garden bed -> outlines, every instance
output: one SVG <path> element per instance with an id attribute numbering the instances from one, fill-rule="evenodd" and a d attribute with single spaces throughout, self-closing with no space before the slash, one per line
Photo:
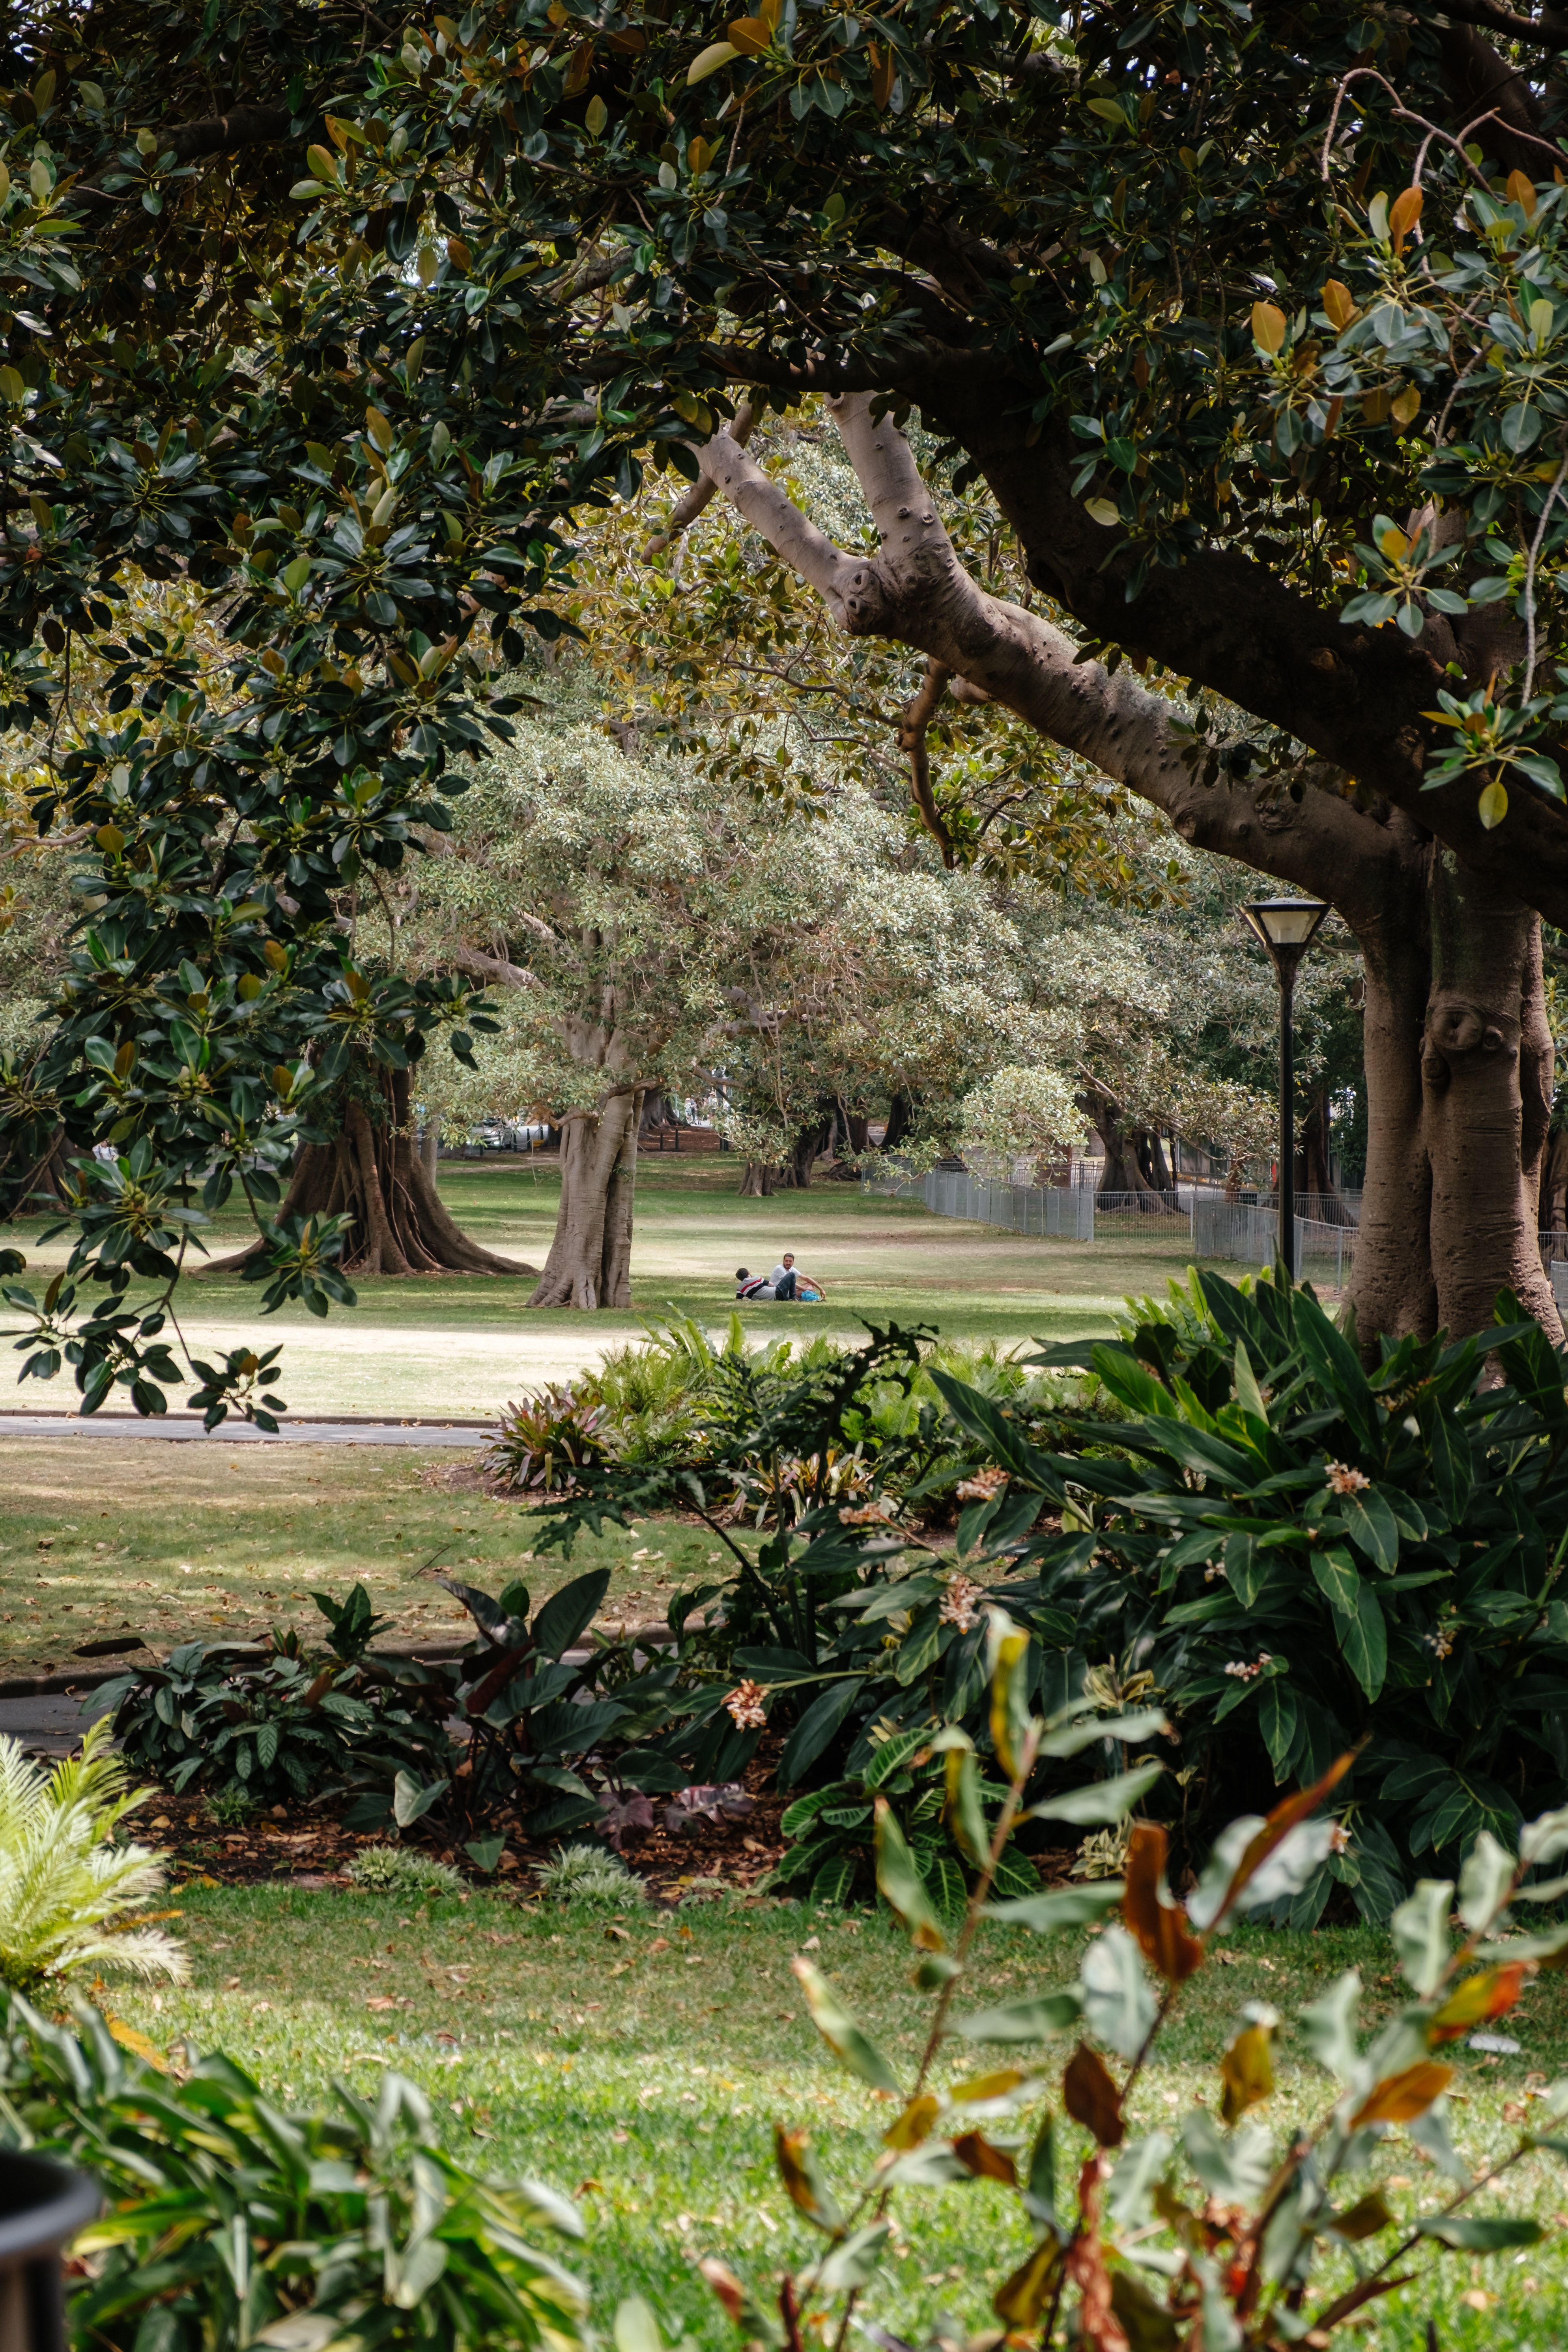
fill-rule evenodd
<path id="1" fill-rule="evenodd" d="M 388 1833 L 344 1830 L 340 1815 L 323 1807 L 275 1808 L 229 1826 L 199 1797 L 160 1790 L 133 1821 L 136 1836 L 169 1851 L 175 1885 L 250 1885 L 281 1881 L 308 1888 L 347 1887 L 349 1865 L 359 1852 L 388 1843 Z M 742 1775 L 753 1809 L 740 1822 L 706 1822 L 674 1832 L 664 1823 L 662 1801 L 654 1801 L 654 1829 L 627 1838 L 624 1857 L 657 1902 L 670 1905 L 703 1891 L 704 1883 L 749 1892 L 774 1867 L 784 1849 L 778 1824 L 786 1801 L 773 1786 L 778 1743 L 769 1743 Z M 528 1899 L 539 1894 L 537 1873 L 572 1837 L 529 1840 L 503 1817 L 495 1825 L 509 1828 L 507 1846 L 494 1874 L 473 1874 L 459 1837 L 448 1838 L 424 1822 L 403 1843 L 472 1874 L 475 1885 Z"/>

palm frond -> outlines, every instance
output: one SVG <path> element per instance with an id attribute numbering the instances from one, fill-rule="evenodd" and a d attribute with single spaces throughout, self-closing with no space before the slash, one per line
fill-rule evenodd
<path id="1" fill-rule="evenodd" d="M 161 1856 L 140 1844 L 110 1843 L 119 1823 L 152 1792 L 130 1787 L 124 1768 L 110 1745 L 109 1723 L 100 1720 L 86 1735 L 79 1755 L 47 1770 L 26 1757 L 18 1742 L 0 1737 L 0 1982 L 25 1990 L 85 1969 L 121 1969 L 136 1975 L 185 1980 L 189 1966 L 179 1943 L 161 1930 L 134 1924 L 164 1885 Z"/>

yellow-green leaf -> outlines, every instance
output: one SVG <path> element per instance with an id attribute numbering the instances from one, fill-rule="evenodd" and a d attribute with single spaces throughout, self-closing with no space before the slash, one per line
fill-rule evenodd
<path id="1" fill-rule="evenodd" d="M 798 1956 L 791 1962 L 817 2030 L 840 2060 L 872 2088 L 900 2095 L 900 2085 L 887 2058 L 868 2038 L 839 1999 L 834 1988 L 810 1960 Z"/>
<path id="2" fill-rule="evenodd" d="M 689 68 L 687 79 L 688 87 L 695 86 L 734 59 L 740 53 L 731 42 L 726 40 L 712 44 L 699 53 Z"/>
<path id="3" fill-rule="evenodd" d="M 1484 828 L 1489 832 L 1501 823 L 1507 813 L 1509 803 L 1506 788 L 1500 781 L 1494 780 L 1484 788 L 1478 800 L 1478 814 Z"/>
<path id="4" fill-rule="evenodd" d="M 595 94 L 591 100 L 585 110 L 584 119 L 585 125 L 591 136 L 598 138 L 602 135 L 608 122 L 608 110 L 602 98 Z"/>
<path id="5" fill-rule="evenodd" d="M 1094 521 L 1103 527 L 1111 527 L 1120 521 L 1119 509 L 1113 502 L 1104 498 L 1098 497 L 1085 500 L 1085 509 Z"/>

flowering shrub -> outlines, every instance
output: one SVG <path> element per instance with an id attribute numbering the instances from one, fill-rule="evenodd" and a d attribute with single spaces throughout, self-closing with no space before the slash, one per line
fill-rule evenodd
<path id="1" fill-rule="evenodd" d="M 1337 1881 L 1370 1920 L 1384 1921 L 1405 1893 L 1406 1858 L 1458 1853 L 1484 1832 L 1509 1841 L 1529 1807 L 1568 1803 L 1568 1603 L 1557 1595 L 1568 1514 L 1568 1363 L 1506 1297 L 1485 1339 L 1402 1340 L 1370 1375 L 1309 1291 L 1194 1274 L 1164 1312 L 1147 1304 L 1119 1341 L 1053 1349 L 1050 1361 L 1087 1360 L 1129 1417 L 1114 1425 L 1080 1420 L 1050 1454 L 1030 1443 L 990 1402 L 945 1374 L 934 1376 L 955 1416 L 1008 1478 L 971 1528 L 1005 1597 L 1059 1654 L 1068 1692 L 1100 1661 L 1132 1658 L 1150 1674 L 1180 1727 L 1189 1780 L 1181 1808 L 1186 1862 L 1199 1864 L 1220 1823 L 1205 1816 L 1199 1791 L 1251 1792 L 1318 1779 L 1336 1753 L 1356 1750 L 1341 1791 L 1348 1833 L 1283 1910 L 1299 1926 L 1318 1918 Z M 1480 1385 L 1489 1357 L 1504 1375 L 1500 1386 Z"/>

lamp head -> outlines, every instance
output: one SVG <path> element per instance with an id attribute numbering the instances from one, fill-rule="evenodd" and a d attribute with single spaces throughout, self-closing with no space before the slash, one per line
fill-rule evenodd
<path id="1" fill-rule="evenodd" d="M 1272 898 L 1246 903 L 1240 910 L 1255 935 L 1269 953 L 1282 977 L 1292 971 L 1331 909 L 1327 902 L 1297 898 Z"/>

